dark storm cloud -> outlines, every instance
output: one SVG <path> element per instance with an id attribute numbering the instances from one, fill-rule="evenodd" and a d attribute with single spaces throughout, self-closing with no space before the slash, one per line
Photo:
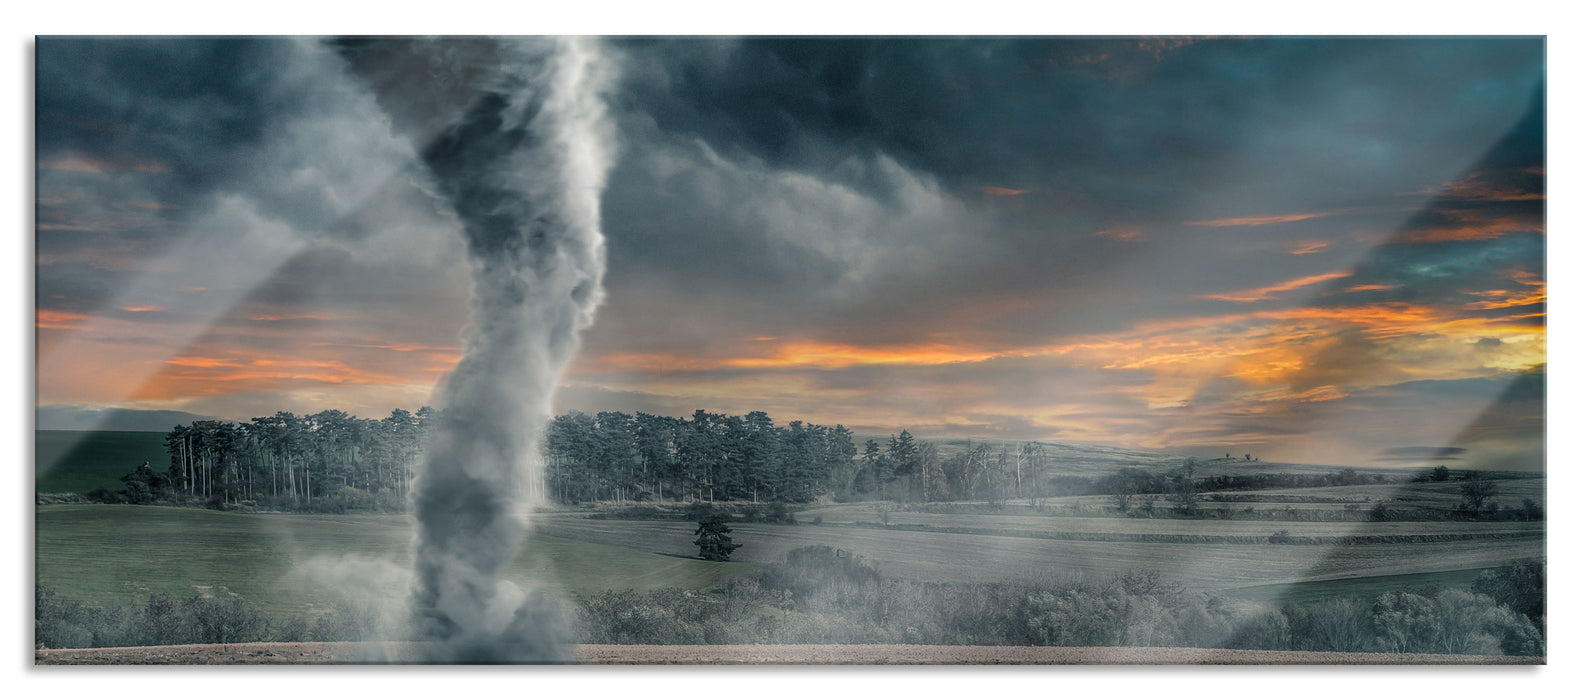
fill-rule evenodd
<path id="1" fill-rule="evenodd" d="M 112 171 L 146 171 L 142 186 L 161 203 L 182 205 L 204 195 L 213 183 L 230 181 L 251 163 L 277 110 L 284 107 L 270 88 L 274 72 L 284 61 L 289 47 L 281 41 L 249 39 L 127 39 L 43 37 L 37 42 L 37 137 L 39 166 L 47 171 L 70 166 L 70 160 L 105 164 Z M 41 175 L 41 194 L 49 182 Z"/>
<path id="2" fill-rule="evenodd" d="M 835 175 L 842 156 L 886 154 L 966 189 L 992 184 L 1016 188 L 1065 183 L 1126 207 L 1166 207 L 1190 195 L 1174 184 L 1183 176 L 1214 175 L 1222 157 L 1246 150 L 1289 169 L 1294 153 L 1351 154 L 1353 143 L 1335 153 L 1334 145 L 1354 126 L 1357 139 L 1386 147 L 1446 136 L 1458 123 L 1447 118 L 1453 110 L 1478 111 L 1541 78 L 1541 41 L 1398 40 L 1394 41 L 1274 40 L 1201 41 L 1164 54 L 1150 51 L 1135 40 L 752 39 L 748 40 L 644 40 L 618 43 L 631 57 L 620 105 L 651 116 L 662 131 L 700 137 L 728 156 L 750 156 L 781 168 Z M 1310 120 L 1312 109 L 1334 112 L 1336 106 L 1350 111 L 1334 135 L 1281 144 L 1247 135 Z M 1109 62 L 1145 64 L 1127 80 L 1113 80 L 1102 70 L 1081 70 L 1081 61 L 1101 55 Z M 1378 178 L 1349 164 L 1353 177 Z"/>
<path id="3" fill-rule="evenodd" d="M 338 328 L 372 335 L 375 342 L 409 342 L 414 328 L 423 343 L 454 344 L 466 298 L 464 255 L 450 241 L 455 215 L 423 192 L 427 178 L 365 87 L 351 81 L 342 63 L 320 43 L 309 39 L 45 39 L 38 41 L 39 88 L 37 280 L 40 310 L 117 315 L 112 306 L 158 307 L 170 310 L 169 319 L 213 325 L 207 340 L 188 330 L 168 332 L 172 355 L 191 345 L 218 347 L 228 331 L 246 329 L 254 316 L 339 318 Z M 144 313 L 149 333 L 160 319 Z"/>
<path id="4" fill-rule="evenodd" d="M 366 240 L 417 227 L 447 218 L 430 202 L 412 196 L 420 178 L 408 146 L 390 136 L 388 124 L 369 95 L 348 83 L 339 64 L 312 40 L 240 39 L 42 38 L 38 43 L 38 245 L 41 286 L 53 274 L 47 264 L 60 260 L 84 262 L 99 268 L 143 268 L 176 245 L 178 253 L 197 237 L 210 240 L 243 235 L 262 226 L 281 226 L 289 236 L 354 246 Z"/>
<path id="5" fill-rule="evenodd" d="M 1390 296 L 1397 299 L 1430 301 L 1442 299 L 1457 289 L 1491 282 L 1491 276 L 1513 267 L 1540 272 L 1547 241 L 1543 234 L 1518 232 L 1486 241 L 1447 241 L 1428 243 L 1393 243 L 1376 247 L 1370 257 L 1357 265 L 1351 278 L 1337 283 L 1336 287 L 1342 288 L 1364 284 L 1399 286 Z"/>
<path id="6" fill-rule="evenodd" d="M 36 269 L 37 308 L 83 313 L 102 308 L 126 283 L 133 273 L 128 271 L 106 269 L 79 262 L 64 262 L 45 265 L 41 264 Z"/>
<path id="7" fill-rule="evenodd" d="M 1541 83 L 1531 94 L 1524 114 L 1498 141 L 1491 145 L 1459 180 L 1439 187 L 1439 194 L 1423 205 L 1384 245 L 1380 245 L 1355 266 L 1353 276 L 1330 285 L 1333 291 L 1357 285 L 1390 286 L 1389 298 L 1425 302 L 1459 299 L 1458 290 L 1485 288 L 1514 269 L 1542 275 L 1546 245 L 1544 227 L 1545 112 L 1544 89 Z M 1341 303 L 1339 298 L 1316 303 Z"/>
<path id="8" fill-rule="evenodd" d="M 1483 146 L 1469 135 L 1503 133 L 1542 78 L 1541 40 L 1255 40 L 1154 43 L 1131 40 L 1035 40 L 697 39 L 618 41 L 625 79 L 613 98 L 625 147 L 605 197 L 606 230 L 611 240 L 610 311 L 603 324 L 616 323 L 628 298 L 667 289 L 690 300 L 678 314 L 717 309 L 751 318 L 773 317 L 785 332 L 838 333 L 853 340 L 893 342 L 932 326 L 934 310 L 997 296 L 1038 300 L 1033 308 L 980 321 L 983 331 L 1011 336 L 1119 329 L 1146 317 L 1201 314 L 1215 307 L 1195 295 L 1222 290 L 1217 279 L 1231 273 L 1294 276 L 1285 244 L 1257 247 L 1277 236 L 1296 242 L 1405 217 L 1379 208 L 1400 207 L 1402 197 L 1458 178 Z M 1184 227 L 1189 220 L 1331 211 L 1350 212 L 1257 231 Z M 939 198 L 947 201 L 914 236 L 884 235 L 875 222 L 902 217 Z M 1338 246 L 1306 264 L 1343 266 L 1356 247 Z M 1136 231 L 1128 241 L 1093 235 L 1112 228 Z M 800 207 L 776 209 L 794 186 Z M 853 199 L 863 206 L 857 214 L 840 215 Z M 996 197 L 986 187 L 1022 194 Z M 741 327 L 721 317 L 718 330 Z"/>

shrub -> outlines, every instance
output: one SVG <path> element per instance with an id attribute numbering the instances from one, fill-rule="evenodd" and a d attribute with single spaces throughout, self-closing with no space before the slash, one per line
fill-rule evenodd
<path id="1" fill-rule="evenodd" d="M 1291 626 L 1284 612 L 1277 610 L 1258 614 L 1238 627 L 1235 634 L 1227 641 L 1225 647 L 1241 649 L 1290 650 L 1293 644 Z"/>
<path id="2" fill-rule="evenodd" d="M 176 601 L 161 593 L 153 593 L 142 610 L 144 638 L 138 643 L 142 645 L 164 645 L 186 643 L 188 638 L 184 634 L 184 622 L 182 613 Z"/>
<path id="3" fill-rule="evenodd" d="M 1287 605 L 1282 609 L 1289 623 L 1293 649 L 1300 650 L 1323 651 L 1371 651 L 1373 646 L 1373 634 L 1368 608 L 1356 600 L 1334 599 L 1307 606 Z"/>
<path id="4" fill-rule="evenodd" d="M 1162 601 L 1152 597 L 1131 598 L 1125 612 L 1124 628 L 1121 633 L 1120 643 L 1127 646 L 1172 646 L 1180 643 L 1182 632 L 1181 627 L 1170 610 Z"/>
<path id="5" fill-rule="evenodd" d="M 724 510 L 716 507 L 714 504 L 702 502 L 689 503 L 684 512 L 684 517 L 688 520 L 700 522 L 718 516 L 722 516 L 726 514 Z"/>
<path id="6" fill-rule="evenodd" d="M 607 591 L 590 597 L 583 606 L 579 621 L 583 633 L 582 638 L 588 643 L 617 644 L 696 644 L 705 642 L 701 625 L 681 619 L 673 612 L 662 607 L 646 596 L 628 589 L 623 591 Z M 661 594 L 669 603 L 674 604 L 679 596 Z"/>
<path id="7" fill-rule="evenodd" d="M 1540 656 L 1543 652 L 1542 636 L 1530 621 L 1497 604 L 1492 598 L 1452 588 L 1431 596 L 1405 591 L 1386 593 L 1374 603 L 1372 615 L 1381 646 L 1388 651 L 1428 653 L 1494 655 L 1505 653 Z"/>
<path id="8" fill-rule="evenodd" d="M 756 575 L 763 588 L 782 589 L 790 592 L 794 600 L 803 605 L 817 597 L 831 597 L 843 600 L 855 598 L 865 591 L 876 591 L 881 583 L 880 572 L 861 557 L 823 545 L 814 545 L 793 550 L 787 553 L 784 564 L 767 566 Z"/>
<path id="9" fill-rule="evenodd" d="M 1536 626 L 1542 627 L 1546 614 L 1546 562 L 1542 559 L 1528 559 L 1509 563 L 1501 567 L 1483 572 L 1473 584 L 1472 592 L 1488 596 L 1499 603 L 1526 617 Z"/>
<path id="10" fill-rule="evenodd" d="M 126 487 L 123 491 L 126 501 L 133 504 L 146 504 L 153 500 L 153 494 L 149 486 L 144 481 L 127 481 Z"/>
<path id="11" fill-rule="evenodd" d="M 1039 592 L 1029 597 L 1026 604 L 1028 625 L 1036 644 L 1054 646 L 1105 646 L 1119 644 L 1121 611 L 1117 601 L 1090 590 L 1072 590 L 1062 593 Z"/>
<path id="12" fill-rule="evenodd" d="M 770 504 L 766 518 L 766 522 L 782 524 L 789 524 L 793 525 L 797 523 L 795 514 L 784 501 L 775 501 Z"/>
<path id="13" fill-rule="evenodd" d="M 111 504 L 126 503 L 125 497 L 120 493 L 111 491 L 102 487 L 91 490 L 86 494 L 86 498 L 92 503 Z"/>
<path id="14" fill-rule="evenodd" d="M 93 637 L 89 627 L 88 612 L 80 603 L 61 599 L 52 589 L 40 587 L 35 589 L 35 647 L 55 649 L 88 647 L 92 645 Z"/>
<path id="15" fill-rule="evenodd" d="M 362 607 L 343 602 L 319 613 L 310 624 L 303 621 L 295 621 L 294 625 L 276 636 L 299 635 L 306 641 L 356 641 L 370 638 L 377 625 L 377 615 L 372 608 Z"/>
<path id="16" fill-rule="evenodd" d="M 263 641 L 268 638 L 268 621 L 242 598 L 193 597 L 183 604 L 189 634 L 194 643 L 218 644 Z"/>

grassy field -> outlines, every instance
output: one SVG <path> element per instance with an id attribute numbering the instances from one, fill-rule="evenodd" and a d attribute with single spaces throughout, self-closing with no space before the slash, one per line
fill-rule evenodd
<path id="1" fill-rule="evenodd" d="M 1213 520 L 1055 516 L 1024 509 L 1010 514 L 975 513 L 966 514 L 940 513 L 889 509 L 882 514 L 872 504 L 850 503 L 813 508 L 797 514 L 799 521 L 806 523 L 818 517 L 825 525 L 854 524 L 953 528 L 1004 534 L 1034 532 L 1055 535 L 1071 534 L 1182 535 L 1266 537 L 1280 529 L 1296 537 L 1396 536 L 1463 534 L 1492 535 L 1544 534 L 1544 522 L 1454 522 L 1438 521 L 1416 522 L 1296 522 L 1245 520 Z"/>
<path id="2" fill-rule="evenodd" d="M 769 563 L 781 560 L 787 551 L 801 546 L 824 545 L 848 550 L 872 561 L 888 576 L 925 581 L 1006 581 L 1031 576 L 1066 573 L 1102 577 L 1138 570 L 1154 570 L 1197 590 L 1226 590 L 1251 586 L 1356 577 L 1397 575 L 1493 567 L 1512 559 L 1543 555 L 1544 538 L 1535 536 L 1512 540 L 1338 546 L 1250 544 L 1198 544 L 1072 541 L 998 535 L 927 532 L 867 527 L 749 524 L 734 524 L 733 540 L 743 545 L 733 557 L 743 561 Z M 694 526 L 685 522 L 592 520 L 568 515 L 540 518 L 539 532 L 562 538 L 654 552 L 687 551 Z"/>
<path id="3" fill-rule="evenodd" d="M 745 575 L 801 546 L 828 545 L 866 557 L 888 576 L 924 581 L 1007 581 L 1051 573 L 1104 577 L 1137 570 L 1155 570 L 1194 589 L 1222 591 L 1249 603 L 1314 600 L 1337 595 L 1370 596 L 1405 585 L 1468 586 L 1481 570 L 1518 558 L 1544 556 L 1545 522 L 1332 522 L 1094 517 L 1114 510 L 1110 496 L 1048 498 L 1049 509 L 1037 509 L 1022 500 L 991 511 L 981 504 L 941 504 L 931 510 L 876 503 L 823 504 L 798 513 L 799 526 L 735 523 L 736 562 L 697 561 L 692 522 L 592 520 L 585 510 L 564 509 L 535 516 L 536 530 L 506 572 L 507 578 L 573 598 L 608 589 L 707 588 L 729 577 Z M 292 617 L 331 604 L 340 588 L 400 597 L 409 560 L 410 522 L 406 516 L 218 512 L 186 508 L 90 505 L 40 505 L 35 515 L 36 581 L 70 598 L 99 604 L 135 600 L 155 591 L 183 597 L 198 594 L 245 596 L 273 616 Z M 166 459 L 159 433 L 37 431 L 37 491 L 47 493 L 121 488 L 119 477 L 143 461 L 162 466 Z M 1238 509 L 1354 512 L 1381 501 L 1446 510 L 1458 504 L 1460 485 L 1454 481 L 1232 492 L 1256 500 L 1202 505 Z M 1180 456 L 1065 443 L 1045 443 L 1057 470 L 1097 477 L 1125 466 L 1160 471 L 1180 466 Z M 1340 467 L 1199 459 L 1198 473 L 1330 473 Z M 1544 504 L 1546 481 L 1540 474 L 1498 480 L 1500 503 L 1517 506 L 1523 497 Z M 1267 538 L 1280 530 L 1307 543 L 1273 544 Z M 1392 541 L 1384 538 L 1432 539 L 1444 536 L 1471 538 L 1460 541 Z M 1336 538 L 1370 537 L 1366 544 L 1337 544 Z M 943 451 L 968 449 L 966 440 L 942 444 Z"/>
<path id="4" fill-rule="evenodd" d="M 1316 581 L 1243 587 L 1225 591 L 1230 595 L 1245 601 L 1260 603 L 1312 603 L 1339 597 L 1353 597 L 1366 600 L 1409 586 L 1421 591 L 1428 586 L 1469 589 L 1486 568 L 1468 569 L 1367 577 L 1355 577 Z"/>
<path id="5" fill-rule="evenodd" d="M 85 431 L 61 431 L 35 430 L 35 491 L 39 493 L 85 493 L 96 488 L 121 489 L 124 485 L 119 479 L 146 460 L 156 470 L 162 471 L 169 466 L 169 457 L 163 445 L 164 434 L 147 432 Z"/>
<path id="6" fill-rule="evenodd" d="M 273 615 L 291 616 L 334 602 L 332 581 L 392 583 L 381 575 L 387 569 L 398 572 L 409 566 L 410 523 L 404 515 L 355 515 L 243 514 L 187 508 L 93 505 L 52 505 L 36 507 L 36 581 L 69 598 L 97 603 L 139 599 L 154 591 L 182 597 L 200 594 L 243 596 Z M 611 588 L 648 589 L 667 586 L 705 589 L 724 579 L 751 573 L 758 565 L 745 562 L 719 563 L 535 534 L 508 568 L 506 578 L 522 584 L 540 580 L 543 588 L 572 597 Z"/>
<path id="7" fill-rule="evenodd" d="M 845 549 L 869 559 L 890 577 L 936 581 L 1004 581 L 1049 574 L 1108 576 L 1135 570 L 1156 570 L 1195 589 L 1219 590 L 1253 602 L 1387 589 L 1399 582 L 1439 580 L 1450 585 L 1511 559 L 1543 555 L 1541 535 L 1512 540 L 1349 546 L 1066 541 L 1002 535 L 925 532 L 835 524 L 798 526 L 735 523 L 736 562 L 716 563 L 691 559 L 694 524 L 685 522 L 597 520 L 566 514 L 537 516 L 537 530 L 507 570 L 507 578 L 525 585 L 532 581 L 565 597 L 582 596 L 608 588 L 644 590 L 666 586 L 700 589 L 782 559 L 791 548 L 820 544 Z M 336 580 L 358 591 L 385 586 L 386 594 L 400 596 L 399 576 L 409 564 L 410 521 L 398 515 L 320 515 L 219 512 L 188 508 L 88 505 L 39 505 L 36 520 L 37 582 L 71 598 L 97 603 L 137 600 L 155 591 L 177 596 L 240 594 L 273 615 L 289 617 L 334 603 Z M 1244 524 L 1211 521 L 1050 518 L 1053 526 L 1150 528 L 1173 524 L 1214 528 Z M 1482 528 L 1523 523 L 1379 523 L 1407 529 L 1429 525 Z M 957 524 L 967 517 L 984 526 L 1034 518 L 1007 516 L 949 516 Z"/>

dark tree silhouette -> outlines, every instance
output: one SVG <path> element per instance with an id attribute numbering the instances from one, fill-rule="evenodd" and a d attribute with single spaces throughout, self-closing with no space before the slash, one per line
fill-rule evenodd
<path id="1" fill-rule="evenodd" d="M 728 561 L 732 553 L 742 545 L 732 543 L 729 533 L 733 531 L 726 523 L 725 516 L 716 514 L 700 522 L 695 534 L 697 538 L 693 543 L 699 547 L 699 557 L 711 561 Z"/>
<path id="2" fill-rule="evenodd" d="M 1463 499 L 1463 505 L 1468 509 L 1474 511 L 1481 510 L 1487 500 L 1498 494 L 1498 489 L 1493 481 L 1473 472 L 1468 475 L 1461 485 L 1461 492 Z"/>

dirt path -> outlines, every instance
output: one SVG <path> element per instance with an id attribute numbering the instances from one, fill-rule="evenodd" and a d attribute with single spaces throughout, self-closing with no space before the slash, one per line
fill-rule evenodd
<path id="1" fill-rule="evenodd" d="M 1046 665 L 1087 664 L 1171 664 L 1224 665 L 1247 664 L 1298 665 L 1380 665 L 1545 664 L 1543 657 L 1518 657 L 1227 650 L 1173 648 L 919 646 L 915 645 L 583 645 L 576 648 L 577 663 L 601 665 L 669 665 L 720 664 L 803 665 L 1033 664 Z M 400 663 L 413 657 L 411 644 L 313 643 L 261 643 L 57 650 L 36 650 L 35 665 L 156 665 L 347 664 Z"/>

